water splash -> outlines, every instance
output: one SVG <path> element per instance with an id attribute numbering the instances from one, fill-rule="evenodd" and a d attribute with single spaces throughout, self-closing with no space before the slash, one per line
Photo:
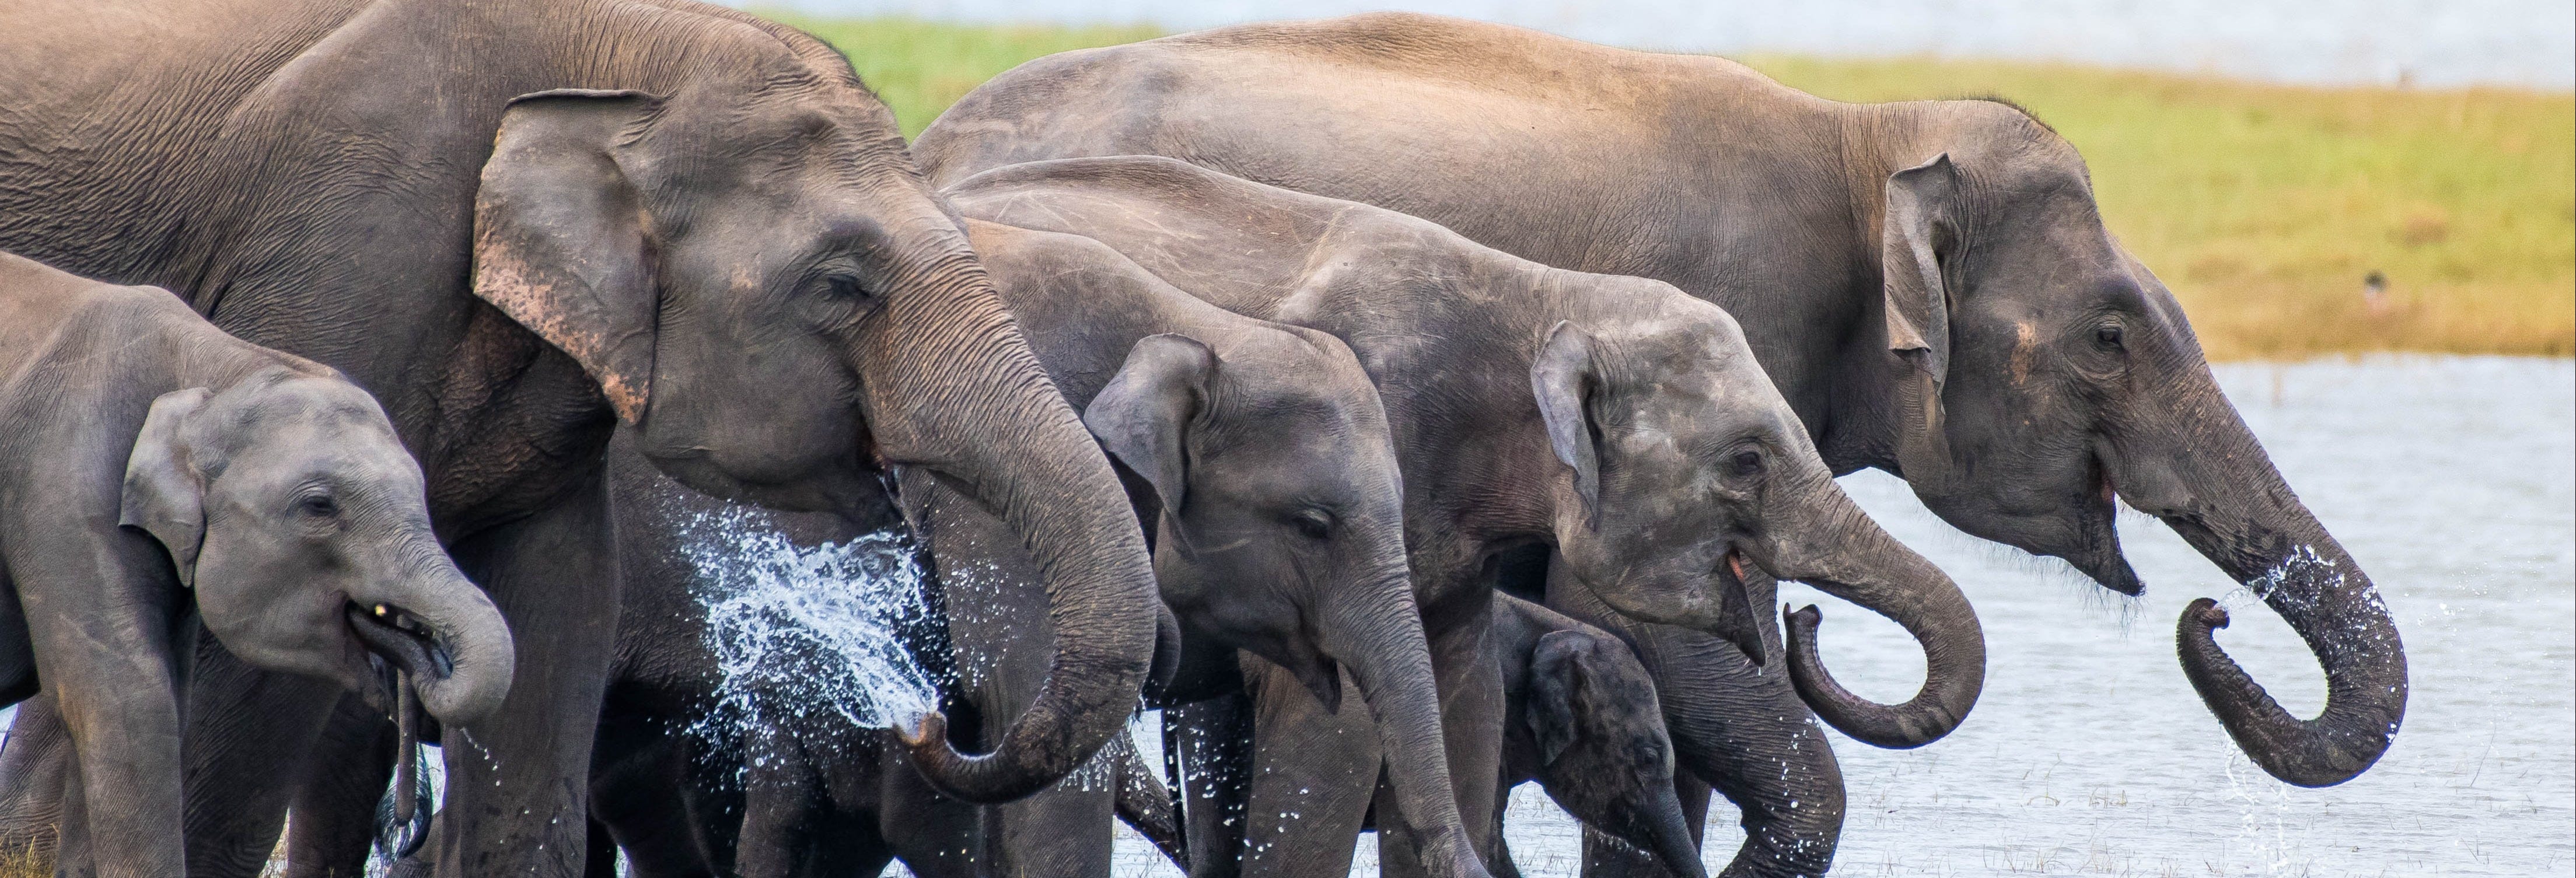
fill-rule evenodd
<path id="1" fill-rule="evenodd" d="M 813 547 L 795 545 L 759 510 L 734 509 L 700 516 L 682 528 L 681 553 L 696 570 L 695 597 L 705 609 L 707 645 L 722 679 L 717 707 L 691 726 L 699 734 L 728 737 L 745 729 L 807 729 L 820 722 L 846 728 L 882 728 L 913 722 L 936 706 L 937 686 L 907 645 L 937 624 L 924 592 L 925 579 L 908 536 L 891 530 Z"/>

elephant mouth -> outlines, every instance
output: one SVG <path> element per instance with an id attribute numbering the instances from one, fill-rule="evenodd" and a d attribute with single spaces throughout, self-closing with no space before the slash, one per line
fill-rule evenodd
<path id="1" fill-rule="evenodd" d="M 363 607 L 351 601 L 344 610 L 351 631 L 370 651 L 415 679 L 446 679 L 454 672 L 453 658 L 426 622 L 399 606 L 381 603 Z"/>
<path id="2" fill-rule="evenodd" d="M 2081 572 L 2105 588 L 2129 597 L 2138 597 L 2145 591 L 2144 583 L 2125 558 L 2117 532 L 2117 492 L 2108 462 L 2097 456 L 2093 460 L 2093 490 L 2097 497 L 2089 498 L 2079 524 L 2087 545 L 2086 550 L 2066 559 Z"/>
<path id="3" fill-rule="evenodd" d="M 1760 632 L 1759 614 L 1766 611 L 1771 599 L 1766 595 L 1757 600 L 1753 591 L 1755 587 L 1747 559 L 1739 549 L 1729 547 L 1715 570 L 1721 619 L 1726 620 L 1726 631 L 1720 636 L 1736 646 L 1754 666 L 1767 665 L 1767 646 Z"/>

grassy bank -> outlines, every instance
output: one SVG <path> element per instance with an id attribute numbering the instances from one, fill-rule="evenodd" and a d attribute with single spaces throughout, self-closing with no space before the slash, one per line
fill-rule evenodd
<path id="1" fill-rule="evenodd" d="M 2276 86 L 2222 79 L 2032 63 L 1754 56 L 1743 60 L 1787 84 L 1835 99 L 1867 101 L 1994 94 L 2016 99 L 2062 132 L 2087 155 L 2107 222 L 2181 297 L 2212 356 L 2231 359 L 2388 350 L 2565 355 L 2576 352 L 2576 99 L 2567 95 L 2491 89 L 2440 91 Z M 1132 27 L 964 26 L 895 19 L 828 21 L 785 17 L 841 47 L 913 134 L 973 86 L 1025 60 L 1049 53 L 1150 37 L 1152 30 Z M 2387 292 L 2376 306 L 2364 302 L 2365 277 L 2383 275 Z"/>

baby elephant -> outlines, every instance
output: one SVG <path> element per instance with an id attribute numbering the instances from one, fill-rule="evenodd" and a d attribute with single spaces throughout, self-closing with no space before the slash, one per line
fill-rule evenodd
<path id="1" fill-rule="evenodd" d="M 1599 629 L 1524 600 L 1497 593 L 1492 612 L 1494 641 L 1507 695 L 1502 775 L 1494 819 L 1497 839 L 1510 789 L 1536 779 L 1552 798 L 1588 828 L 1652 853 L 1672 875 L 1703 878 L 1706 873 L 1674 787 L 1673 751 L 1648 672 L 1626 643 Z M 1519 875 L 1505 850 L 1494 864 L 1497 877 Z"/>
<path id="2" fill-rule="evenodd" d="M 472 722 L 500 705 L 511 682 L 515 648 L 500 612 L 454 566 L 430 529 L 422 474 L 373 398 L 329 368 L 226 336 L 165 290 L 91 282 L 12 255 L 0 254 L 0 703 L 15 703 L 45 689 L 77 753 L 60 827 L 64 835 L 117 839 L 116 845 L 65 845 L 121 861 L 61 865 L 65 874 L 148 874 L 183 861 L 179 683 L 198 617 L 225 648 L 257 667 L 325 678 L 451 725 Z"/>

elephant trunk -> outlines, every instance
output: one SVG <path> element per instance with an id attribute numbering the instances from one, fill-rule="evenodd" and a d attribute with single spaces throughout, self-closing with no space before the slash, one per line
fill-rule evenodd
<path id="1" fill-rule="evenodd" d="M 1965 719 L 1982 690 L 1986 651 L 1976 614 L 1954 582 L 1930 562 L 1887 535 L 1841 492 L 1827 483 L 1820 515 L 1776 529 L 1761 565 L 1776 578 L 1798 580 L 1879 613 L 1904 627 L 1918 642 L 1926 655 L 1926 680 L 1916 696 L 1892 707 L 1871 702 L 1846 690 L 1824 669 L 1814 639 L 1821 612 L 1811 605 L 1787 617 L 1785 629 L 1791 683 L 1819 717 L 1855 739 L 1877 746 L 1902 749 L 1922 746 L 1946 735 Z"/>
<path id="2" fill-rule="evenodd" d="M 1370 579 L 1368 586 L 1337 590 L 1323 602 L 1318 628 L 1323 652 L 1349 670 L 1375 718 L 1388 779 L 1405 821 L 1420 835 L 1422 861 L 1429 874 L 1446 878 L 1486 878 L 1487 873 L 1463 825 L 1446 756 L 1446 747 L 1432 662 L 1407 572 L 1400 570 Z"/>
<path id="3" fill-rule="evenodd" d="M 2177 643 L 2184 672 L 2200 696 L 2247 756 L 2283 782 L 2310 788 L 2340 784 L 2367 770 L 2387 750 L 2400 726 L 2409 692 L 2405 651 L 2387 607 L 2367 575 L 2287 487 L 2257 441 L 2202 367 L 2194 371 L 2199 381 L 2178 382 L 2182 398 L 2191 402 L 2177 413 L 2196 438 L 2190 450 L 2149 457 L 2110 453 L 2115 491 L 2133 506 L 2160 518 L 2236 581 L 2251 589 L 2301 636 L 2317 658 L 2328 680 L 2328 704 L 2316 720 L 2299 720 L 2288 713 L 2216 644 L 2211 631 L 2229 624 L 2228 614 L 2207 597 L 2192 602 L 2178 621 Z"/>
<path id="4" fill-rule="evenodd" d="M 1698 847 L 1698 833 L 1693 832 L 1677 793 L 1670 785 L 1665 785 L 1651 803 L 1647 829 L 1652 843 L 1649 848 L 1667 871 L 1681 878 L 1707 878 L 1707 872 Z"/>
<path id="5" fill-rule="evenodd" d="M 1032 354 L 961 234 L 952 225 L 911 236 L 947 250 L 906 262 L 927 267 L 902 287 L 926 293 L 889 299 L 873 324 L 905 328 L 900 345 L 883 335 L 853 344 L 877 454 L 888 463 L 922 467 L 991 511 L 1017 534 L 1039 569 L 1048 593 L 1054 645 L 1047 678 L 1028 708 L 1003 731 L 991 753 L 970 757 L 955 751 L 946 734 L 946 718 L 933 711 L 898 732 L 921 776 L 936 788 L 967 803 L 990 804 L 1023 798 L 1065 777 L 1124 727 L 1147 676 L 1155 642 L 1157 598 L 1145 545 L 1126 494 L 1105 457 Z"/>
<path id="6" fill-rule="evenodd" d="M 467 579 L 429 535 L 426 522 L 421 522 L 419 535 L 395 543 L 396 562 L 376 567 L 390 572 L 366 582 L 349 594 L 348 624 L 362 644 L 400 671 L 424 710 L 447 727 L 471 725 L 500 707 L 511 687 L 515 664 L 515 644 L 507 622 L 481 589 Z"/>

